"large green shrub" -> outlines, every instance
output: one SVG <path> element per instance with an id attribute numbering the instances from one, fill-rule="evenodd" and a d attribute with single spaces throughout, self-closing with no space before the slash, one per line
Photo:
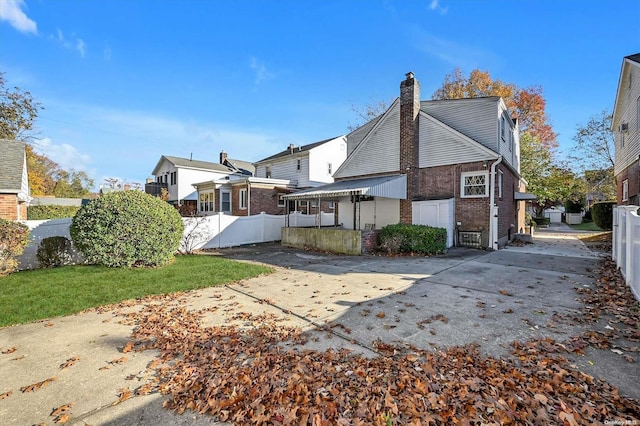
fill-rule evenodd
<path id="1" fill-rule="evenodd" d="M 72 218 L 76 214 L 80 207 L 78 206 L 69 206 L 47 205 L 34 205 L 28 207 L 27 216 L 27 220 L 42 220 L 53 219 Z"/>
<path id="2" fill-rule="evenodd" d="M 385 251 L 391 254 L 406 253 L 437 254 L 445 252 L 447 239 L 446 229 L 442 228 L 438 228 L 422 225 L 395 224 L 383 227 L 380 232 L 380 248 Z"/>
<path id="3" fill-rule="evenodd" d="M 579 199 L 578 201 L 570 199 L 565 202 L 565 213 L 581 213 L 583 208 L 583 204 Z"/>
<path id="4" fill-rule="evenodd" d="M 113 267 L 150 266 L 159 266 L 170 262 L 178 248 L 183 234 L 183 222 L 177 210 L 161 199 L 141 192 L 128 190 L 108 193 L 82 207 L 74 217 L 70 228 L 70 232 L 74 245 L 85 257 L 88 262 Z"/>
<path id="5" fill-rule="evenodd" d="M 613 208 L 616 204 L 616 202 L 599 202 L 601 203 L 596 203 L 592 206 L 591 211 L 593 222 L 599 227 L 604 230 L 611 230 L 613 223 Z"/>
<path id="6" fill-rule="evenodd" d="M 40 243 L 37 250 L 36 256 L 41 267 L 45 268 L 68 265 L 72 263 L 72 245 L 70 240 L 62 236 L 45 237 Z"/>
<path id="7" fill-rule="evenodd" d="M 18 222 L 10 221 L 4 219 L 0 219 L 0 276 L 6 275 L 16 270 L 18 265 L 17 258 L 24 250 L 29 241 L 29 228 L 25 225 Z"/>

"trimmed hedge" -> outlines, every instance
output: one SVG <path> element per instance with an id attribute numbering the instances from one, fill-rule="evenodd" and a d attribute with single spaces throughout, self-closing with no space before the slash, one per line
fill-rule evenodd
<path id="1" fill-rule="evenodd" d="M 616 205 L 616 202 L 599 202 L 601 203 L 596 203 L 592 206 L 591 211 L 593 222 L 599 227 L 604 230 L 611 230 L 613 223 L 613 209 Z"/>
<path id="2" fill-rule="evenodd" d="M 47 205 L 36 205 L 32 206 L 29 206 L 27 210 L 27 220 L 42 220 L 53 219 L 72 218 L 80 208 L 79 206 L 69 206 Z"/>
<path id="3" fill-rule="evenodd" d="M 408 253 L 417 253 L 429 255 L 443 253 L 446 249 L 447 236 L 446 229 L 433 227 L 422 225 L 396 224 L 383 227 L 380 232 L 380 249 L 386 251 L 391 254 Z"/>
<path id="4" fill-rule="evenodd" d="M 45 268 L 61 266 L 67 265 L 72 263 L 72 245 L 70 240 L 62 236 L 45 237 L 40 243 L 37 250 L 36 256 L 41 267 Z"/>
<path id="5" fill-rule="evenodd" d="M 17 269 L 18 263 L 16 258 L 23 253 L 24 249 L 29 241 L 29 228 L 25 225 L 21 223 L 2 219 L 0 219 L 0 276 L 7 275 L 13 272 Z"/>
<path id="6" fill-rule="evenodd" d="M 80 208 L 72 221 L 70 232 L 74 245 L 85 257 L 87 262 L 112 267 L 125 267 L 140 266 L 149 267 L 160 266 L 172 261 L 182 238 L 184 226 L 178 211 L 165 201 L 139 191 L 128 190 L 108 193 Z"/>

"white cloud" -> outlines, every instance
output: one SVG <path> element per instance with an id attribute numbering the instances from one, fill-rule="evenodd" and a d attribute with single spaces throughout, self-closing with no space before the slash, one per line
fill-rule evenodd
<path id="1" fill-rule="evenodd" d="M 37 34 L 37 26 L 36 22 L 29 18 L 21 8 L 25 5 L 23 0 L 0 0 L 0 20 L 6 21 L 17 30 L 21 32 Z"/>
<path id="2" fill-rule="evenodd" d="M 90 155 L 82 153 L 72 145 L 66 143 L 58 144 L 54 143 L 51 138 L 44 138 L 35 141 L 35 147 L 38 152 L 45 155 L 50 159 L 59 164 L 62 169 L 69 170 L 71 169 L 78 170 L 90 171 L 88 166 L 92 162 Z"/>
<path id="3" fill-rule="evenodd" d="M 443 15 L 447 14 L 448 8 L 444 7 L 441 6 L 439 0 L 432 0 L 429 5 L 429 9 L 430 9 Z"/>
<path id="4" fill-rule="evenodd" d="M 82 57 L 84 57 L 86 52 L 86 45 L 84 41 L 82 39 L 78 38 L 76 42 L 76 48 Z"/>
<path id="5" fill-rule="evenodd" d="M 266 69 L 266 65 L 261 61 L 254 57 L 250 61 L 250 67 L 255 73 L 255 79 L 254 81 L 256 85 L 264 81 L 270 80 L 275 78 L 275 74 Z"/>
<path id="6" fill-rule="evenodd" d="M 63 47 L 70 50 L 77 50 L 81 57 L 85 57 L 86 51 L 86 44 L 83 39 L 79 38 L 75 34 L 71 34 L 70 39 L 66 38 L 62 31 L 57 28 L 55 36 L 50 36 L 50 38 L 56 41 Z"/>

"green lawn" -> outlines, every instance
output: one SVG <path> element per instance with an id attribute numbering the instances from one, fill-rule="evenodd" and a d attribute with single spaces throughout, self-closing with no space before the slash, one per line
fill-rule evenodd
<path id="1" fill-rule="evenodd" d="M 272 268 L 202 255 L 191 255 L 187 256 L 177 256 L 175 262 L 162 268 L 152 269 L 109 268 L 98 266 L 72 266 L 18 272 L 5 277 L 0 277 L 0 327 L 10 325 L 76 313 L 89 308 L 155 294 L 165 294 L 202 288 L 219 285 L 272 272 Z"/>
<path id="2" fill-rule="evenodd" d="M 602 229 L 597 226 L 594 222 L 583 222 L 583 223 L 576 225 L 568 225 L 572 228 L 577 230 L 590 231 L 603 231 Z"/>

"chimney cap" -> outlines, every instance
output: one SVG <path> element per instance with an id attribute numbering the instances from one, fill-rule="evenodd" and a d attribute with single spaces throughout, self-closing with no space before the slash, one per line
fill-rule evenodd
<path id="1" fill-rule="evenodd" d="M 414 79 L 414 73 L 410 71 L 409 72 L 405 74 L 408 81 L 409 80 Z"/>

